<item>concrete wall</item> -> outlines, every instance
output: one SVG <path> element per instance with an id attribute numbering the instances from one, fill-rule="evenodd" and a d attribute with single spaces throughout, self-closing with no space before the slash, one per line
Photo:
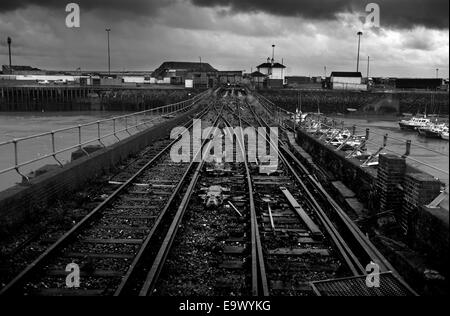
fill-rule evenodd
<path id="1" fill-rule="evenodd" d="M 418 108 L 422 109 L 430 105 L 431 93 L 423 92 L 358 92 L 334 90 L 319 90 L 315 91 L 302 91 L 302 112 L 317 112 L 318 102 L 320 105 L 320 111 L 326 114 L 331 113 L 346 113 L 346 108 L 354 108 L 363 111 L 383 110 L 384 104 L 380 104 L 380 101 L 390 100 L 387 105 L 390 108 L 395 107 L 399 113 L 416 113 Z M 298 102 L 298 91 L 293 89 L 281 89 L 279 90 L 269 90 L 260 92 L 262 95 L 282 108 L 294 113 Z M 436 113 L 449 114 L 449 94 L 446 92 L 433 93 L 436 107 Z"/>
<path id="2" fill-rule="evenodd" d="M 346 159 L 344 152 L 336 152 L 334 147 L 299 129 L 297 133 L 297 143 L 312 157 L 315 164 L 324 168 L 337 180 L 341 181 L 356 194 L 360 202 L 364 203 L 370 214 L 374 216 L 390 212 L 394 217 L 397 225 L 409 247 L 427 255 L 429 259 L 446 273 L 449 260 L 449 211 L 441 208 L 434 209 L 425 207 L 439 195 L 442 184 L 431 176 L 407 165 L 405 159 L 394 155 L 380 155 L 378 170 L 370 168 L 360 168 L 361 162 L 355 159 Z"/>
<path id="3" fill-rule="evenodd" d="M 369 201 L 375 188 L 375 184 L 377 172 L 375 170 L 367 168 L 360 168 L 362 162 L 356 159 L 347 159 L 345 153 L 341 151 L 336 152 L 336 148 L 330 145 L 326 145 L 321 141 L 302 130 L 298 130 L 297 135 L 297 141 L 300 146 L 314 158 L 315 163 L 333 174 L 335 178 L 340 180 L 348 187 L 355 192 L 362 201 Z"/>
<path id="4" fill-rule="evenodd" d="M 140 111 L 175 103 L 189 99 L 203 91 L 199 89 L 193 91 L 184 89 L 184 87 L 178 88 L 169 85 L 166 90 L 159 87 L 154 89 L 150 88 L 113 87 L 77 86 L 67 85 L 63 86 L 14 87 L 0 86 L 0 112 L 5 111 L 86 111 L 95 110 L 118 111 Z"/>
<path id="5" fill-rule="evenodd" d="M 42 209 L 51 204 L 58 199 L 69 195 L 73 192 L 81 188 L 87 181 L 96 177 L 112 169 L 119 163 L 131 155 L 138 152 L 160 139 L 168 135 L 171 129 L 187 121 L 190 116 L 199 110 L 196 108 L 165 123 L 153 127 L 147 130 L 126 139 L 112 146 L 96 152 L 90 156 L 82 158 L 64 166 L 64 167 L 48 173 L 32 180 L 29 186 L 23 186 L 19 185 L 0 193 L 0 235 L 11 233 L 15 228 L 26 220 L 34 218 L 37 210 Z"/>

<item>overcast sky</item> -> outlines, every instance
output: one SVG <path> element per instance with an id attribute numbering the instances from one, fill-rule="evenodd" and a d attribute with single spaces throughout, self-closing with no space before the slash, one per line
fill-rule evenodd
<path id="1" fill-rule="evenodd" d="M 214 67 L 221 70 L 250 70 L 266 60 L 272 53 L 271 45 L 276 43 L 276 58 L 280 63 L 283 58 L 289 75 L 323 75 L 325 65 L 329 72 L 333 70 L 356 71 L 357 31 L 363 31 L 361 51 L 361 67 L 365 76 L 367 65 L 367 56 L 371 56 L 371 76 L 434 77 L 439 67 L 441 77 L 448 77 L 449 59 L 449 0 L 374 0 L 370 1 L 354 0 L 82 0 L 74 1 L 81 6 L 81 27 L 69 29 L 65 26 L 67 0 L 0 0 L 0 64 L 8 64 L 6 37 L 11 36 L 13 40 L 13 64 L 30 65 L 45 69 L 67 69 L 102 70 L 107 69 L 107 45 L 105 27 L 111 27 L 112 69 L 117 70 L 154 70 L 164 61 L 198 61 L 200 56 Z M 370 2 L 377 2 L 381 9 L 381 28 L 370 28 L 364 25 L 365 7 Z"/>

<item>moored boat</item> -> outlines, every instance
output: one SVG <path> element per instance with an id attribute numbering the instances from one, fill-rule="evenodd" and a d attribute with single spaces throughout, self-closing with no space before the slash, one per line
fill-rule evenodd
<path id="1" fill-rule="evenodd" d="M 404 130 L 410 130 L 412 131 L 417 130 L 420 128 L 424 128 L 430 125 L 432 123 L 431 122 L 428 118 L 424 117 L 422 118 L 414 117 L 409 120 L 401 120 L 399 123 L 401 129 Z"/>
<path id="2" fill-rule="evenodd" d="M 426 127 L 423 127 L 418 129 L 419 135 L 423 136 L 427 138 L 441 139 L 443 137 L 441 136 L 446 126 L 447 125 L 441 124 L 442 125 L 433 124 Z"/>
<path id="3" fill-rule="evenodd" d="M 448 141 L 449 139 L 449 127 L 445 127 L 442 131 L 441 134 L 441 138 Z"/>

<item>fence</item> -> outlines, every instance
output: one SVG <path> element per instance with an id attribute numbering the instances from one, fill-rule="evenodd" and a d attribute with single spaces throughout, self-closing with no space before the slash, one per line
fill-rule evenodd
<path id="1" fill-rule="evenodd" d="M 14 162 L 12 165 L 0 171 L 0 176 L 10 172 L 15 171 L 24 179 L 28 180 L 27 176 L 22 173 L 20 169 L 45 159 L 52 158 L 61 166 L 64 164 L 57 158 L 60 154 L 79 149 L 89 156 L 89 154 L 84 148 L 84 146 L 97 143 L 106 148 L 105 139 L 110 138 L 115 138 L 115 141 L 120 141 L 120 134 L 125 133 L 127 137 L 133 135 L 133 132 L 139 132 L 141 127 L 151 127 L 156 120 L 165 115 L 173 115 L 185 111 L 210 94 L 208 90 L 188 100 L 144 111 L 97 121 L 81 125 L 73 126 L 48 132 L 21 138 L 13 139 L 0 144 L 0 157 L 8 155 L 8 147 L 13 147 L 9 149 L 12 154 Z M 51 150 L 29 161 L 22 161 L 19 149 L 21 145 L 28 141 L 42 141 L 42 138 Z M 77 136 L 77 141 L 71 146 L 58 149 L 56 143 L 57 137 L 60 135 L 67 137 L 67 133 Z M 90 128 L 96 129 L 96 137 L 91 139 L 83 140 L 83 132 Z M 113 130 L 106 132 L 104 130 L 106 126 Z M 124 125 L 119 127 L 117 125 Z"/>
<path id="2" fill-rule="evenodd" d="M 403 157 L 417 164 L 439 172 L 449 177 L 449 171 L 436 166 L 421 160 L 411 157 L 411 151 L 415 148 L 427 151 L 443 158 L 448 161 L 449 154 L 440 151 L 434 150 L 413 142 L 409 139 L 395 137 L 389 136 L 389 133 L 381 134 L 367 128 L 360 126 L 354 125 L 351 127 L 353 136 L 360 132 L 364 133 L 365 143 L 380 147 L 379 148 L 378 154 L 384 152 L 395 154 Z M 287 111 L 277 106 L 272 102 L 263 96 L 255 93 L 255 96 L 260 103 L 272 114 L 283 113 L 291 117 L 292 117 L 296 114 L 288 111 Z M 329 119 L 319 114 L 317 119 L 321 120 L 320 128 L 339 130 L 342 131 L 346 128 L 344 123 L 338 124 L 335 120 Z M 400 153 L 395 149 L 399 148 L 398 144 L 403 144 L 405 149 L 405 153 Z M 376 135 L 375 139 L 372 139 L 371 140 L 371 135 Z M 331 122 L 331 126 L 323 122 Z M 380 143 L 376 139 L 377 137 L 379 137 Z"/>

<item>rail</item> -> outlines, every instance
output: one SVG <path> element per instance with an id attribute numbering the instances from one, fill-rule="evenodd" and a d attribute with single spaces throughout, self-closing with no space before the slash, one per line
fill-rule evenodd
<path id="1" fill-rule="evenodd" d="M 411 157 L 411 148 L 416 147 L 427 151 L 431 153 L 437 154 L 443 157 L 449 157 L 449 154 L 428 148 L 419 144 L 414 143 L 409 139 L 405 139 L 389 136 L 389 134 L 383 134 L 377 133 L 365 127 L 367 142 L 373 145 L 380 145 L 368 139 L 369 135 L 372 134 L 379 136 L 383 138 L 383 143 L 380 149 L 382 148 L 381 152 L 383 151 L 399 155 L 413 162 L 449 176 L 449 171 L 444 170 L 423 161 Z M 279 107 L 262 95 L 255 93 L 256 99 L 267 109 L 265 110 L 272 114 L 279 113 L 284 113 L 290 116 L 295 114 Z M 389 148 L 389 140 L 394 141 L 390 143 L 405 144 L 406 149 L 405 154 L 398 153 L 394 150 Z M 330 120 L 334 125 L 328 125 L 322 122 L 321 121 L 321 126 L 329 129 L 335 129 L 343 131 L 345 127 L 344 123 L 339 124 L 334 120 Z M 358 127 L 363 129 L 365 128 L 354 124 L 352 127 L 352 135 L 356 135 L 356 131 Z M 271 110 L 267 107 L 273 108 Z"/>
<path id="2" fill-rule="evenodd" d="M 190 99 L 164 106 L 134 113 L 69 127 L 48 132 L 11 140 L 0 143 L 0 154 L 2 155 L 8 151 L 3 148 L 8 146 L 12 146 L 14 163 L 9 167 L 0 171 L 0 176 L 10 172 L 15 171 L 24 179 L 28 181 L 28 177 L 22 173 L 20 169 L 45 159 L 52 158 L 62 167 L 64 165 L 56 156 L 79 148 L 87 157 L 90 154 L 82 147 L 99 142 L 100 146 L 107 147 L 103 141 L 108 138 L 113 138 L 120 142 L 121 140 L 118 135 L 125 132 L 128 136 L 132 136 L 132 130 L 139 131 L 139 128 L 144 126 L 147 128 L 153 125 L 149 125 L 159 119 L 159 115 L 173 115 L 184 111 L 190 108 L 205 97 L 211 92 L 208 90 Z M 51 151 L 31 160 L 22 162 L 19 152 L 20 145 L 27 141 L 40 139 L 47 138 L 46 143 L 50 145 Z M 56 144 L 57 135 L 63 133 L 71 132 L 72 131 L 78 136 L 76 144 L 58 150 Z M 83 131 L 96 126 L 96 137 L 88 140 L 83 140 Z M 101 129 L 107 125 L 112 130 L 105 133 Z M 124 128 L 117 128 L 118 123 L 124 123 Z M 146 119 L 149 115 L 151 119 Z"/>
<path id="3" fill-rule="evenodd" d="M 448 176 L 449 175 L 449 171 L 444 170 L 423 161 L 421 161 L 410 156 L 412 147 L 416 147 L 444 157 L 449 157 L 449 155 L 445 153 L 422 146 L 418 144 L 413 143 L 410 139 L 394 137 L 388 135 L 388 133 L 384 134 L 377 133 L 367 128 L 365 130 L 365 142 L 376 146 L 380 146 L 380 152 L 384 152 L 383 151 L 399 155 L 411 161 L 434 170 L 442 173 Z M 397 144 L 405 144 L 405 154 L 402 154 L 396 151 L 389 147 L 389 140 L 392 140 L 391 145 Z M 324 127 L 330 130 L 337 130 L 341 131 L 341 132 L 345 130 L 345 126 L 341 125 L 339 128 L 336 124 L 330 125 L 324 123 L 320 123 L 322 128 Z M 382 144 L 379 144 L 374 141 L 370 140 L 369 137 L 372 134 L 379 136 L 383 138 Z M 356 135 L 356 131 L 358 127 L 363 128 L 353 124 L 352 131 L 352 135 Z"/>

